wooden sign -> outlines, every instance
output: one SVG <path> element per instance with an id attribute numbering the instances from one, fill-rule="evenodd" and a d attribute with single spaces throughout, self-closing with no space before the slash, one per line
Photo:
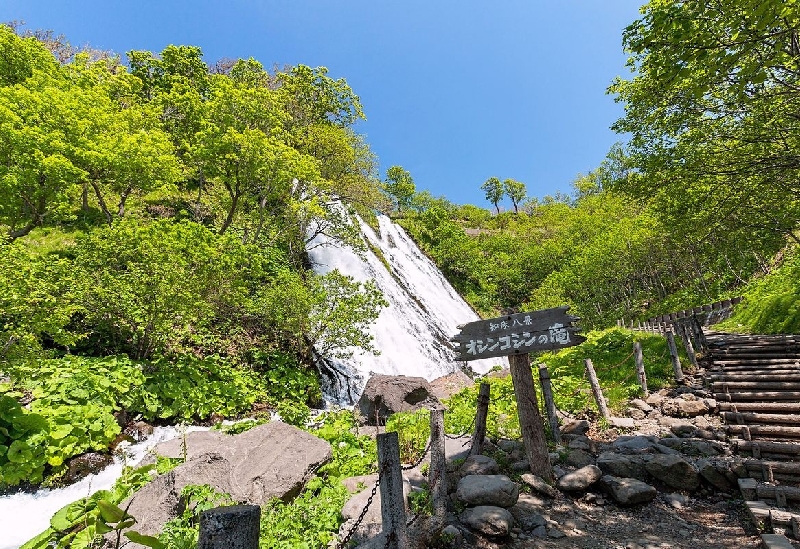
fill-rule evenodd
<path id="1" fill-rule="evenodd" d="M 577 345 L 585 341 L 584 337 L 576 333 L 580 330 L 573 325 L 579 318 L 567 314 L 568 306 L 523 313 L 517 313 L 487 320 L 472 322 L 461 327 L 461 332 L 450 339 L 456 344 L 456 360 L 463 361 L 551 350 Z"/>

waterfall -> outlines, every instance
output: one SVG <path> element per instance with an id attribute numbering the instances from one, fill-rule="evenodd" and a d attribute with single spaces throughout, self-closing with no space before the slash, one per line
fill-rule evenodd
<path id="1" fill-rule="evenodd" d="M 378 234 L 361 219 L 357 220 L 370 246 L 363 259 L 350 249 L 337 244 L 324 236 L 318 236 L 309 247 L 309 254 L 318 275 L 336 269 L 360 282 L 374 281 L 389 303 L 371 328 L 375 347 L 381 351 L 378 356 L 356 350 L 351 360 L 341 360 L 322 357 L 321 370 L 333 375 L 325 388 L 326 398 L 348 405 L 358 398 L 370 373 L 417 376 L 431 380 L 454 371 L 466 364 L 457 362 L 449 339 L 458 332 L 458 325 L 478 320 L 478 316 L 453 288 L 435 265 L 416 245 L 403 229 L 385 216 L 378 214 L 379 230 Z M 474 361 L 467 363 L 476 373 L 485 373 L 495 365 L 508 366 L 505 358 Z M 388 266 L 371 249 L 379 250 Z"/>

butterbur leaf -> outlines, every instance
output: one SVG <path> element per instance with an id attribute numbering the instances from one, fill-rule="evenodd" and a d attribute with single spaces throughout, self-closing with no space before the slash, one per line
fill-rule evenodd
<path id="1" fill-rule="evenodd" d="M 52 528 L 48 528 L 48 529 L 38 535 L 25 543 L 19 549 L 44 549 L 48 547 L 53 534 L 55 533 Z"/>
<path id="2" fill-rule="evenodd" d="M 113 531 L 115 529 L 103 522 L 102 517 L 97 517 L 95 524 L 95 529 L 97 534 L 102 535 Z"/>
<path id="3" fill-rule="evenodd" d="M 128 517 L 127 513 L 116 505 L 104 500 L 101 500 L 96 503 L 100 511 L 100 515 L 105 522 L 110 523 L 117 523 Z"/>
<path id="4" fill-rule="evenodd" d="M 153 549 L 165 549 L 166 545 L 157 539 L 156 537 L 144 535 L 134 531 L 129 532 L 125 532 L 124 535 L 126 537 L 131 541 L 135 543 L 149 547 Z"/>
<path id="5" fill-rule="evenodd" d="M 84 519 L 84 515 L 95 505 L 87 506 L 87 498 L 82 498 L 63 507 L 53 515 L 50 520 L 50 524 L 53 529 L 59 532 L 66 531 L 79 522 Z"/>

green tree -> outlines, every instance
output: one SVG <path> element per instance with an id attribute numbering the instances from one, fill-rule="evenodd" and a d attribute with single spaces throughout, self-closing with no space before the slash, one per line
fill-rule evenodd
<path id="1" fill-rule="evenodd" d="M 416 191 L 416 186 L 410 173 L 400 166 L 392 166 L 387 170 L 387 174 L 383 186 L 384 191 L 392 198 L 394 207 L 398 213 L 401 213 L 411 205 L 411 201 Z"/>
<path id="2" fill-rule="evenodd" d="M 499 215 L 499 203 L 505 192 L 502 182 L 496 177 L 492 177 L 485 181 L 481 187 L 481 188 L 485 193 L 486 200 L 494 204 L 497 212 Z"/>
<path id="3" fill-rule="evenodd" d="M 503 181 L 503 189 L 504 193 L 512 202 L 515 212 L 518 213 L 518 205 L 525 200 L 527 193 L 525 184 L 510 178 Z"/>
<path id="4" fill-rule="evenodd" d="M 800 137 L 796 113 L 800 111 L 800 11 L 796 3 L 779 0 L 732 0 L 728 2 L 651 1 L 642 8 L 643 16 L 625 29 L 622 42 L 631 55 L 628 63 L 634 75 L 630 80 L 617 79 L 609 89 L 626 106 L 626 115 L 613 126 L 618 132 L 631 134 L 629 149 L 636 173 L 619 181 L 620 187 L 637 196 L 653 196 L 662 214 L 699 232 L 699 242 L 711 235 L 745 228 L 760 235 L 773 230 L 792 238 L 800 211 L 798 177 L 800 169 Z"/>

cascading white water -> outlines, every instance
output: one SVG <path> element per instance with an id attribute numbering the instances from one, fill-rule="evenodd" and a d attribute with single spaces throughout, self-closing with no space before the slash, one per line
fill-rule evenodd
<path id="1" fill-rule="evenodd" d="M 371 329 L 375 346 L 382 353 L 378 356 L 357 351 L 351 360 L 326 360 L 350 376 L 350 387 L 328 388 L 328 397 L 348 403 L 358 396 L 369 373 L 418 376 L 431 380 L 454 371 L 461 365 L 455 361 L 450 338 L 458 332 L 458 325 L 478 320 L 478 316 L 453 288 L 435 265 L 416 245 L 403 229 L 385 216 L 378 215 L 380 235 L 359 219 L 363 234 L 374 247 L 379 250 L 389 264 L 390 269 L 369 249 L 363 259 L 349 249 L 338 246 L 322 235 L 310 245 L 309 254 L 317 273 L 322 274 L 336 269 L 360 282 L 371 280 L 375 282 L 390 305 L 384 309 Z M 485 373 L 494 365 L 508 366 L 505 358 L 470 361 L 469 366 L 478 373 Z"/>
<path id="2" fill-rule="evenodd" d="M 188 427 L 184 428 L 166 427 L 157 427 L 152 435 L 144 441 L 128 447 L 123 455 L 116 457 L 114 463 L 96 474 L 88 476 L 73 485 L 56 489 L 43 489 L 33 493 L 19 493 L 0 497 L 0 549 L 16 549 L 24 543 L 48 528 L 50 519 L 55 512 L 66 505 L 101 490 L 110 488 L 122 472 L 123 466 L 128 465 L 133 466 L 139 463 L 151 449 L 158 443 L 178 437 L 184 432 L 190 432 L 196 430 L 207 430 L 207 427 Z"/>

